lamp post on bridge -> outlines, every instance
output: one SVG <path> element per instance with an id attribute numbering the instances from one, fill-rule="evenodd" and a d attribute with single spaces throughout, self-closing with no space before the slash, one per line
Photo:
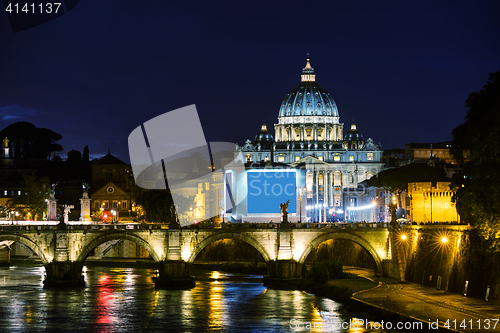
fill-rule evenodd
<path id="1" fill-rule="evenodd" d="M 297 188 L 296 187 L 296 191 L 298 189 L 299 191 L 299 223 L 302 223 L 302 215 L 301 211 L 302 205 L 302 194 L 303 189 L 305 192 L 305 187 L 301 187 Z"/>
<path id="2" fill-rule="evenodd" d="M 397 207 L 397 202 L 396 197 L 393 193 L 390 204 L 391 220 L 390 226 L 391 225 L 390 231 L 391 235 L 392 262 L 393 272 L 393 277 L 401 281 L 404 281 L 404 272 L 401 271 L 402 263 L 400 262 L 401 258 L 399 255 L 397 247 L 396 234 L 399 227 L 397 221 L 396 213 Z"/>

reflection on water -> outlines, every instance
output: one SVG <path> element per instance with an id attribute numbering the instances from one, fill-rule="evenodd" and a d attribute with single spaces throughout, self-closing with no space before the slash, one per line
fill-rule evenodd
<path id="1" fill-rule="evenodd" d="M 156 290 L 152 282 L 153 270 L 140 268 L 120 268 L 88 267 L 83 270 L 88 287 L 81 289 L 46 290 L 42 288 L 43 267 L 12 267 L 0 269 L 0 330 L 5 331 L 88 331 L 111 332 L 146 331 L 197 332 L 212 331 L 235 332 L 297 332 L 301 331 L 320 332 L 369 332 L 364 329 L 343 329 L 331 323 L 356 320 L 337 302 L 298 291 L 288 291 L 268 289 L 262 285 L 262 276 L 257 276 L 216 272 L 218 271 L 196 273 L 197 287 L 191 290 Z M 384 332 L 381 330 L 369 330 L 375 332 Z"/>

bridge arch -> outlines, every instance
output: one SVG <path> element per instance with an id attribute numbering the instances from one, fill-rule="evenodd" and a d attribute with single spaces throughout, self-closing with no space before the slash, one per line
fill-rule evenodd
<path id="1" fill-rule="evenodd" d="M 206 238 L 198 244 L 189 257 L 187 261 L 189 263 L 193 263 L 197 256 L 204 248 L 213 243 L 219 240 L 226 239 L 230 239 L 239 240 L 247 243 L 254 247 L 262 256 L 266 263 L 271 260 L 270 256 L 263 246 L 255 239 L 251 236 L 239 233 L 224 232 L 212 235 Z"/>
<path id="2" fill-rule="evenodd" d="M 133 234 L 125 233 L 117 233 L 109 233 L 101 235 L 93 239 L 87 244 L 83 247 L 77 259 L 77 262 L 84 262 L 92 250 L 98 246 L 108 241 L 119 239 L 128 240 L 133 242 L 143 247 L 151 256 L 155 262 L 162 261 L 152 246 L 146 241 L 140 237 Z"/>
<path id="3" fill-rule="evenodd" d="M 355 234 L 346 232 L 333 232 L 321 235 L 312 240 L 309 244 L 305 249 L 298 261 L 299 264 L 303 264 L 307 258 L 310 252 L 317 246 L 325 241 L 332 239 L 345 239 L 350 240 L 356 243 L 366 250 L 372 257 L 374 259 L 376 267 L 376 273 L 381 274 L 383 273 L 382 266 L 382 262 L 377 252 L 369 242 L 363 238 Z"/>
<path id="4" fill-rule="evenodd" d="M 48 263 L 50 261 L 45 254 L 41 248 L 34 242 L 28 238 L 23 236 L 21 236 L 14 234 L 3 234 L 1 235 L 0 236 L 0 241 L 13 241 L 21 243 L 28 247 L 31 250 L 40 257 L 41 260 L 44 265 Z"/>

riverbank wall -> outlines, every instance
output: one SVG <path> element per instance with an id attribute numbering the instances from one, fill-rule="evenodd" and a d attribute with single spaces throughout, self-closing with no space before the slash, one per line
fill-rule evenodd
<path id="1" fill-rule="evenodd" d="M 403 266 L 404 280 L 424 286 L 430 287 L 496 303 L 500 303 L 500 253 L 492 250 L 491 241 L 486 241 L 477 235 L 476 231 L 465 226 L 457 226 L 453 229 L 436 226 L 410 226 L 400 231 L 396 246 Z"/>

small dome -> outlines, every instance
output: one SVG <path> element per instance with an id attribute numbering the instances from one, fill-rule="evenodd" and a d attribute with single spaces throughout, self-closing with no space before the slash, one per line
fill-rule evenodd
<path id="1" fill-rule="evenodd" d="M 328 116 L 339 117 L 337 106 L 331 95 L 324 89 L 318 85 L 315 79 L 314 69 L 310 66 L 310 60 L 308 55 L 305 68 L 302 71 L 301 80 L 300 84 L 287 94 L 282 103 L 280 108 L 278 117 L 312 116 Z"/>
<path id="2" fill-rule="evenodd" d="M 265 122 L 262 123 L 261 129 L 257 134 L 255 137 L 254 145 L 260 143 L 262 147 L 263 146 L 267 147 L 268 148 L 273 143 L 274 139 L 271 133 L 267 130 L 267 126 Z"/>
<path id="3" fill-rule="evenodd" d="M 351 128 L 344 138 L 344 141 L 363 141 L 363 137 L 361 133 L 357 130 L 355 122 L 353 121 L 352 125 L 351 123 Z"/>

